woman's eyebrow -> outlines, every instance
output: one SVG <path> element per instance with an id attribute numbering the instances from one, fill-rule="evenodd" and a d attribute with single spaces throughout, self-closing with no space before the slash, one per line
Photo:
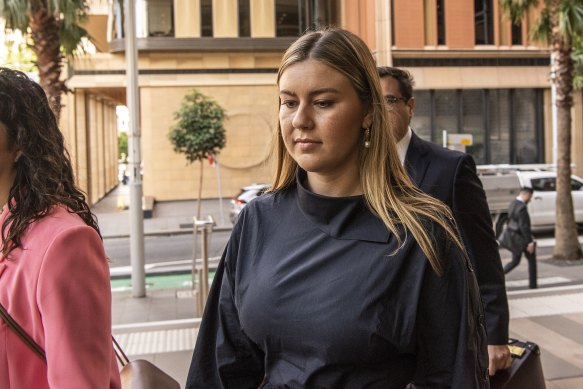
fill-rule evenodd
<path id="1" fill-rule="evenodd" d="M 334 88 L 330 87 L 326 87 L 324 88 L 320 88 L 310 91 L 309 94 L 311 96 L 317 95 L 325 93 L 329 93 L 340 94 L 340 91 Z M 281 94 L 283 94 L 292 96 L 296 96 L 296 93 L 286 89 L 283 89 L 278 92 Z"/>

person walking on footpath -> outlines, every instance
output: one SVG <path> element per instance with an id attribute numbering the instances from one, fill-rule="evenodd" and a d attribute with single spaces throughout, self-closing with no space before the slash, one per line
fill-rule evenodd
<path id="1" fill-rule="evenodd" d="M 531 226 L 530 217 L 528 213 L 527 205 L 530 201 L 533 195 L 533 189 L 529 187 L 522 187 L 518 196 L 510 205 L 508 211 L 508 220 L 507 225 L 500 238 L 500 245 L 512 252 L 512 260 L 504 266 L 504 274 L 509 272 L 519 265 L 523 252 L 526 257 L 528 262 L 529 284 L 529 289 L 537 289 L 536 242 L 531 232 Z"/>
<path id="2" fill-rule="evenodd" d="M 0 67 L 0 232 L 0 303 L 7 313 L 0 318 L 0 389 L 94 388 L 115 389 L 121 388 L 119 372 L 112 344 L 111 329 L 111 292 L 108 263 L 101 240 L 98 226 L 83 194 L 76 186 L 70 158 L 64 146 L 64 139 L 43 89 L 23 73 Z M 15 327 L 7 323 L 15 323 L 27 334 L 19 336 Z M 25 344 L 24 336 L 33 340 Z M 33 352 L 33 342 L 39 347 Z"/>
<path id="3" fill-rule="evenodd" d="M 448 205 L 452 211 L 461 233 L 465 245 L 473 265 L 485 308 L 488 339 L 489 373 L 493 375 L 499 370 L 507 368 L 511 365 L 512 359 L 507 345 L 509 334 L 509 311 L 502 265 L 485 193 L 480 180 L 477 175 L 475 162 L 470 155 L 457 151 L 450 150 L 420 138 L 410 127 L 410 122 L 414 114 L 415 100 L 413 94 L 414 80 L 411 74 L 405 70 L 392 67 L 378 67 L 384 101 L 390 118 L 393 124 L 392 129 L 396 141 L 400 159 L 416 186 L 424 192 Z"/>
<path id="4" fill-rule="evenodd" d="M 414 187 L 400 162 L 383 101 L 376 66 L 370 50 L 359 37 L 343 29 L 326 29 L 307 32 L 288 48 L 282 59 L 277 78 L 279 94 L 279 122 L 274 133 L 275 177 L 269 192 L 248 203 L 239 217 L 218 268 L 201 323 L 187 381 L 187 388 L 406 388 L 412 381 L 416 388 L 488 388 L 486 336 L 479 290 L 449 207 Z"/>

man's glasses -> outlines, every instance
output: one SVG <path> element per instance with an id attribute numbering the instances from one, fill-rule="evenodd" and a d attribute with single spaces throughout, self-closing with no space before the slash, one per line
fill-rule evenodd
<path id="1" fill-rule="evenodd" d="M 403 97 L 398 97 L 390 95 L 387 96 L 384 96 L 385 103 L 390 107 L 390 106 L 394 106 L 397 102 L 401 100 L 405 103 L 410 99 Z"/>

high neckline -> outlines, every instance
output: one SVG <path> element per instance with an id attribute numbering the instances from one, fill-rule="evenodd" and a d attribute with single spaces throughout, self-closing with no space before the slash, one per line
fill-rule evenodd
<path id="1" fill-rule="evenodd" d="M 303 170 L 299 168 L 296 179 L 298 205 L 306 217 L 325 233 L 337 239 L 352 239 L 384 243 L 388 242 L 391 234 L 383 222 L 368 209 L 363 195 L 340 197 L 334 197 L 317 194 L 308 190 L 304 184 L 308 174 Z"/>

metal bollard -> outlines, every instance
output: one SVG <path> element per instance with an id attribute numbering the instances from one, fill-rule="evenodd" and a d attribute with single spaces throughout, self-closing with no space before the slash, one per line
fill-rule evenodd
<path id="1" fill-rule="evenodd" d="M 198 220 L 195 216 L 193 219 L 194 223 L 193 230 L 193 252 L 192 275 L 192 284 L 193 290 L 196 286 L 197 302 L 197 312 L 202 315 L 208 296 L 209 291 L 208 276 L 209 272 L 208 263 L 208 241 L 215 225 L 213 218 L 209 216 L 207 220 Z M 201 235 L 201 258 L 202 266 L 197 266 L 196 255 L 196 236 L 199 232 Z M 198 278 L 198 284 L 195 285 L 196 278 Z"/>

